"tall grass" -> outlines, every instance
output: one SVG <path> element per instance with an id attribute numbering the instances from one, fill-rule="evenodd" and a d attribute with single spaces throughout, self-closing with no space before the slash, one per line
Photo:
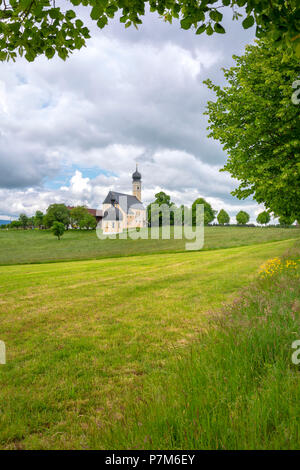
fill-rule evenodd
<path id="1" fill-rule="evenodd" d="M 154 449 L 300 449 L 299 427 L 300 401 L 299 366 L 293 364 L 291 358 L 293 352 L 291 345 L 293 341 L 300 338 L 300 262 L 300 249 L 296 249 L 287 255 L 298 263 L 297 269 L 284 268 L 272 276 L 264 275 L 248 288 L 243 291 L 238 299 L 218 313 L 211 315 L 209 333 L 204 332 L 188 353 L 178 353 L 167 377 L 159 382 L 155 380 L 143 390 L 142 396 L 136 396 L 130 411 L 121 424 L 112 426 L 105 447 L 117 449 L 127 448 Z"/>

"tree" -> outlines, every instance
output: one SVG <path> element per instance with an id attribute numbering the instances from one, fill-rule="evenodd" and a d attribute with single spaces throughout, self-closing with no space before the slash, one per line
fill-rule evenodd
<path id="1" fill-rule="evenodd" d="M 24 229 L 26 229 L 28 225 L 29 220 L 27 216 L 25 216 L 27 215 L 23 213 L 21 214 L 20 214 L 19 218 L 20 226 Z"/>
<path id="2" fill-rule="evenodd" d="M 171 201 L 171 197 L 164 192 L 162 191 L 160 192 L 155 194 L 155 201 L 147 206 L 147 213 L 148 223 L 153 225 L 151 226 L 162 226 L 162 211 L 160 211 L 158 207 L 153 207 L 153 205 L 159 206 L 166 206 L 170 208 L 174 205 Z M 173 212 L 170 212 L 170 224 L 173 225 L 174 223 L 174 216 Z"/>
<path id="3" fill-rule="evenodd" d="M 40 229 L 43 224 L 43 219 L 44 215 L 43 212 L 39 211 L 36 211 L 34 218 L 34 224 L 37 228 L 38 226 Z"/>
<path id="4" fill-rule="evenodd" d="M 21 227 L 21 223 L 20 220 L 15 220 L 10 223 L 10 228 L 14 228 L 19 229 Z"/>
<path id="5" fill-rule="evenodd" d="M 240 211 L 236 216 L 236 220 L 239 225 L 244 225 L 248 223 L 250 218 L 250 217 L 248 213 L 244 211 Z"/>
<path id="6" fill-rule="evenodd" d="M 201 198 L 198 198 L 193 202 L 192 207 L 192 224 L 196 226 L 196 206 L 199 205 L 204 205 L 204 225 L 207 225 L 212 222 L 215 218 L 216 212 L 218 211 L 213 210 L 211 206 L 205 199 Z"/>
<path id="7" fill-rule="evenodd" d="M 90 36 L 89 30 L 81 19 L 76 17 L 76 13 L 71 9 L 66 10 L 54 0 L 7 0 L 0 3 L 0 60 L 15 59 L 17 55 L 24 56 L 29 61 L 33 61 L 38 55 L 43 54 L 50 60 L 56 53 L 64 61 L 73 50 L 82 48 Z M 222 0 L 222 5 L 216 5 L 216 0 L 201 0 L 188 2 L 184 0 L 149 0 L 150 11 L 158 13 L 166 21 L 171 23 L 173 18 L 180 19 L 181 28 L 187 30 L 193 27 L 197 35 L 205 32 L 209 36 L 215 33 L 224 34 L 225 30 L 222 25 L 223 15 L 219 7 L 231 9 L 233 13 L 233 19 L 243 18 L 242 25 L 244 29 L 251 27 L 256 23 L 256 37 L 269 33 L 274 41 L 289 46 L 293 44 L 298 52 L 299 37 L 299 13 L 298 0 L 274 0 L 270 1 L 260 0 Z M 92 20 L 96 21 L 99 28 L 104 28 L 116 13 L 120 14 L 120 22 L 124 24 L 126 28 L 132 25 L 137 28 L 142 22 L 141 18 L 145 13 L 147 1 L 126 0 L 70 0 L 71 5 L 92 7 L 90 14 Z M 241 11 L 238 7 L 244 7 Z"/>
<path id="8" fill-rule="evenodd" d="M 221 225 L 228 224 L 230 222 L 230 218 L 227 212 L 223 209 L 222 208 L 217 216 L 218 223 Z"/>
<path id="9" fill-rule="evenodd" d="M 289 217 L 281 216 L 279 219 L 279 224 L 282 226 L 288 226 L 292 225 L 295 221 L 296 220 L 292 218 L 294 217 Z"/>
<path id="10" fill-rule="evenodd" d="M 80 222 L 89 214 L 86 207 L 84 206 L 76 206 L 70 210 L 70 220 L 71 224 L 73 227 L 78 226 L 80 226 Z"/>
<path id="11" fill-rule="evenodd" d="M 52 225 L 51 230 L 54 236 L 56 236 L 60 241 L 61 236 L 64 234 L 65 230 L 65 226 L 63 223 L 56 221 L 54 221 Z"/>
<path id="12" fill-rule="evenodd" d="M 97 225 L 97 223 L 96 219 L 92 215 L 87 212 L 87 214 L 80 220 L 79 225 L 80 229 L 95 229 Z"/>
<path id="13" fill-rule="evenodd" d="M 160 206 L 164 204 L 165 204 L 170 207 L 172 205 L 170 196 L 165 193 L 165 192 L 162 191 L 156 194 L 155 195 L 155 199 L 154 203 L 159 205 Z"/>
<path id="14" fill-rule="evenodd" d="M 65 228 L 67 228 L 70 222 L 70 216 L 68 208 L 63 204 L 51 204 L 48 208 L 45 217 L 44 216 L 43 222 L 46 227 L 51 228 L 54 222 L 56 221 L 60 222 L 64 224 Z"/>
<path id="15" fill-rule="evenodd" d="M 264 212 L 259 213 L 256 220 L 258 224 L 263 225 L 265 225 L 269 223 L 270 221 L 270 216 L 268 212 L 266 211 L 262 211 Z"/>
<path id="16" fill-rule="evenodd" d="M 299 107 L 292 103 L 293 84 L 300 71 L 299 61 L 285 55 L 283 50 L 275 49 L 269 41 L 263 39 L 256 45 L 247 46 L 245 56 L 235 57 L 236 65 L 224 71 L 228 85 L 223 88 L 215 85 L 208 79 L 205 83 L 217 94 L 217 101 L 209 101 L 206 113 L 209 117 L 210 136 L 220 141 L 228 155 L 228 160 L 222 171 L 228 171 L 232 176 L 240 181 L 240 185 L 232 194 L 242 200 L 251 195 L 257 202 L 262 203 L 277 216 L 288 216 L 300 220 L 300 156 L 299 133 Z"/>

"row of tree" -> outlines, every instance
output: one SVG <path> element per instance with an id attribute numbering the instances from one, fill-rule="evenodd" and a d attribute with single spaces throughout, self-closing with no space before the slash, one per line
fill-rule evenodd
<path id="1" fill-rule="evenodd" d="M 7 228 L 20 229 L 36 228 L 43 229 L 51 229 L 56 222 L 61 223 L 66 231 L 69 227 L 80 229 L 95 229 L 97 225 L 96 218 L 90 214 L 85 206 L 77 206 L 71 209 L 64 204 L 51 204 L 48 208 L 45 215 L 42 211 L 37 211 L 33 217 L 28 217 L 25 213 L 20 214 L 19 219 L 11 222 L 9 224 L 0 226 L 3 229 Z M 176 225 L 186 222 L 192 225 L 196 225 L 196 205 L 204 204 L 204 225 L 210 225 L 216 218 L 219 225 L 228 225 L 230 222 L 230 215 L 222 208 L 218 214 L 204 198 L 197 198 L 193 203 L 190 209 L 182 204 L 179 208 L 171 201 L 171 197 L 162 191 L 155 195 L 155 201 L 147 206 L 147 212 L 148 224 L 157 225 L 161 226 L 163 222 L 163 216 L 162 211 L 158 211 L 156 215 L 153 212 L 153 203 L 160 207 L 164 205 L 170 208 L 170 221 L 171 225 Z M 236 216 L 236 221 L 238 225 L 244 225 L 248 224 L 250 217 L 246 211 L 240 210 Z M 267 211 L 263 211 L 258 215 L 256 220 L 259 225 L 267 225 L 270 221 L 270 215 Z M 281 226 L 291 226 L 295 221 L 293 217 L 282 216 L 278 219 Z M 184 220 L 187 216 L 188 220 Z"/>
<path id="2" fill-rule="evenodd" d="M 45 214 L 43 212 L 38 210 L 33 217 L 28 217 L 25 213 L 20 214 L 19 219 L 11 222 L 6 225 L 2 225 L 1 228 L 7 228 L 26 229 L 30 228 L 49 229 L 57 222 L 63 224 L 65 230 L 70 227 L 84 229 L 95 229 L 97 224 L 96 218 L 90 214 L 85 206 L 78 206 L 70 209 L 64 204 L 51 204 L 48 208 Z"/>
<path id="3" fill-rule="evenodd" d="M 163 212 L 158 210 L 154 215 L 154 204 L 159 207 L 163 205 L 171 209 L 170 214 L 170 221 L 171 225 L 175 225 L 185 222 L 184 218 L 188 216 L 188 222 L 192 225 L 196 225 L 196 206 L 202 204 L 204 207 L 204 225 L 210 225 L 216 218 L 219 225 L 228 225 L 230 222 L 230 215 L 222 208 L 218 213 L 204 198 L 197 198 L 189 209 L 182 204 L 179 208 L 171 201 L 171 197 L 162 191 L 154 195 L 155 199 L 147 208 L 148 225 L 163 225 Z M 236 216 L 236 221 L 238 225 L 247 225 L 250 219 L 250 215 L 241 209 Z M 270 221 L 270 215 L 268 211 L 264 211 L 259 213 L 256 219 L 257 223 L 261 225 L 267 225 Z M 283 226 L 291 226 L 294 222 L 293 217 L 281 216 L 279 219 L 279 224 Z"/>

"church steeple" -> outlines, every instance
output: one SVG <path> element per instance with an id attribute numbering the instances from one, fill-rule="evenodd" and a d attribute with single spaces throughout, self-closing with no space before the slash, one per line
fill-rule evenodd
<path id="1" fill-rule="evenodd" d="M 138 170 L 138 164 L 136 164 L 136 170 L 132 175 L 133 194 L 135 196 L 141 201 L 141 175 Z"/>

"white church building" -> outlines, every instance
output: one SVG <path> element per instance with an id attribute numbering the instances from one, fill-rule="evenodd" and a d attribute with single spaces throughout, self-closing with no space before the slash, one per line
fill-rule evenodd
<path id="1" fill-rule="evenodd" d="M 132 195 L 111 191 L 110 190 L 103 202 L 103 209 L 102 213 L 103 215 L 100 222 L 100 226 L 104 234 L 119 233 L 126 229 L 142 228 L 147 226 L 146 209 L 143 204 L 141 196 L 142 182 L 142 178 L 136 165 L 136 170 L 132 176 Z"/>

